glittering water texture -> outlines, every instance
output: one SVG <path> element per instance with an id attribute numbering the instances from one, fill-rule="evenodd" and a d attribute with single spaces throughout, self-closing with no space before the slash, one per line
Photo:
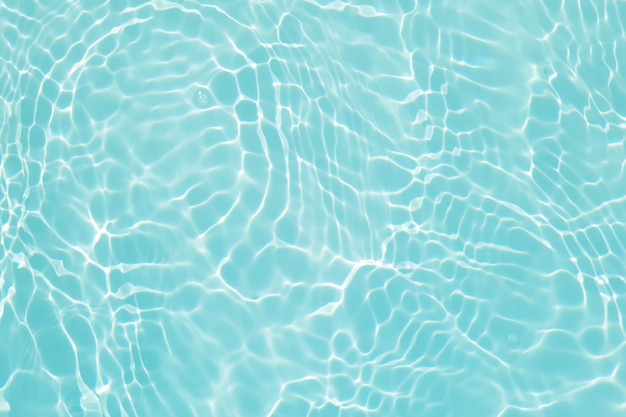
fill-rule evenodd
<path id="1" fill-rule="evenodd" d="M 626 289 L 626 175 L 625 171 L 626 79 L 625 3 L 616 0 L 490 2 L 483 0 L 234 1 L 100 0 L 86 2 L 0 1 L 0 223 L 0 415 L 23 416 L 499 416 L 623 416 L 626 411 L 625 327 Z"/>

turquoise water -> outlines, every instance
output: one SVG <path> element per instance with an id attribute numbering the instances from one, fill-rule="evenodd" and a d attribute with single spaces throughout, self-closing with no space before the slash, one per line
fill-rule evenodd
<path id="1" fill-rule="evenodd" d="M 0 416 L 290 416 L 332 417 L 373 416 L 613 417 L 626 414 L 625 326 L 626 294 L 626 77 L 626 3 L 615 0 L 281 1 L 120 0 L 68 1 L 0 0 Z"/>

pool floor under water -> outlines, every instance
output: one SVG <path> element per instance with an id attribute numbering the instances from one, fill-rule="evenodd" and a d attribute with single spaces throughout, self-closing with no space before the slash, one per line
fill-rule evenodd
<path id="1" fill-rule="evenodd" d="M 626 65 L 625 8 L 615 1 L 507 3 L 448 1 L 190 1 L 100 0 L 89 3 L 3 0 L 0 7 L 0 416 L 296 416 L 327 417 L 374 416 L 613 417 L 625 413 L 626 220 L 625 79 L 619 68 Z"/>

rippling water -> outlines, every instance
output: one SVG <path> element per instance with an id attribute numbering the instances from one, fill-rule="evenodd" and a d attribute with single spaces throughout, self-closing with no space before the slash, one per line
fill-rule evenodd
<path id="1" fill-rule="evenodd" d="M 122 0 L 72 1 L 1 0 L 0 5 L 0 221 L 0 415 L 21 416 L 499 416 L 622 416 L 626 411 L 625 327 L 626 291 L 626 78 L 626 4 L 618 0 L 489 2 L 485 0 L 225 1 Z"/>

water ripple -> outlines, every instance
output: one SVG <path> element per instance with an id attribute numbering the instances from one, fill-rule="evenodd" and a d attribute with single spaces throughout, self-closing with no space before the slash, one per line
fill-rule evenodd
<path id="1" fill-rule="evenodd" d="M 147 1 L 50 4 L 10 0 L 0 5 L 0 92 L 0 340 L 0 414 L 23 415 L 304 415 L 422 415 L 426 416 L 621 415 L 624 382 L 622 314 L 626 249 L 624 147 L 624 26 L 625 11 L 615 2 L 496 5 L 492 2 L 322 1 L 185 2 Z"/>

